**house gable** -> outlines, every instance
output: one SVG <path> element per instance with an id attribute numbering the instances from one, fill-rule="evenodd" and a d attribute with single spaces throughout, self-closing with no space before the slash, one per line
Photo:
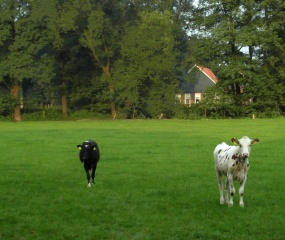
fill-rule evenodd
<path id="1" fill-rule="evenodd" d="M 181 88 L 184 94 L 185 93 L 204 93 L 207 87 L 208 87 L 212 86 L 216 84 L 218 80 L 217 79 L 213 72 L 208 68 L 201 66 L 197 66 L 197 64 L 193 70 L 193 68 L 187 73 L 191 75 L 190 77 L 190 81 L 182 83 Z"/>
<path id="2" fill-rule="evenodd" d="M 183 82 L 181 85 L 182 94 L 177 94 L 175 98 L 179 99 L 182 104 L 190 105 L 194 103 L 198 103 L 203 97 L 203 95 L 208 87 L 215 85 L 218 81 L 214 73 L 208 68 L 201 66 L 196 65 L 188 71 L 188 75 L 189 81 Z"/>

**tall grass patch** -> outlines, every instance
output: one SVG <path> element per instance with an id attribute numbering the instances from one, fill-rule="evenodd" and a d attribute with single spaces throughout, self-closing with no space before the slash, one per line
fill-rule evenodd
<path id="1" fill-rule="evenodd" d="M 1 137 L 0 182 L 1 186 L 0 209 L 0 239 L 10 240 L 15 239 L 113 239 L 117 240 L 134 239 L 178 239 L 283 239 L 285 231 L 284 188 L 284 144 L 285 120 L 281 119 L 230 120 L 201 120 L 197 121 L 175 120 L 143 120 L 89 121 L 0 123 Z M 219 203 L 219 195 L 212 154 L 216 145 L 224 141 L 229 144 L 232 137 L 241 137 L 245 135 L 259 138 L 260 142 L 252 147 L 248 180 L 245 189 L 245 209 L 238 207 L 238 193 L 235 197 L 233 209 Z M 79 160 L 76 145 L 87 139 L 92 139 L 98 142 L 101 154 L 96 173 L 96 184 L 88 189 L 84 170 Z"/>

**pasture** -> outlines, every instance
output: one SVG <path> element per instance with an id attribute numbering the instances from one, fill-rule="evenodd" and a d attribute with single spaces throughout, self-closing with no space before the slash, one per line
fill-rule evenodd
<path id="1" fill-rule="evenodd" d="M 201 120 L 197 121 L 177 120 L 140 120 L 41 122 L 0 123 L 1 138 L 0 179 L 0 240 L 30 240 L 73 239 L 88 240 L 92 239 L 135 240 L 143 240 L 236 239 L 284 239 L 285 233 L 285 158 L 285 118 L 277 119 L 219 120 Z M 234 205 L 231 209 L 226 205 L 220 205 L 218 188 L 213 159 L 213 151 L 216 145 L 224 141 L 229 144 L 232 137 L 240 138 L 244 135 L 260 138 L 260 142 L 252 147 L 250 159 L 250 168 L 244 196 L 245 208 L 239 208 L 237 193 L 234 198 Z M 90 138 L 98 142 L 101 154 L 96 173 L 96 184 L 88 189 L 84 170 L 79 160 L 76 145 Z"/>

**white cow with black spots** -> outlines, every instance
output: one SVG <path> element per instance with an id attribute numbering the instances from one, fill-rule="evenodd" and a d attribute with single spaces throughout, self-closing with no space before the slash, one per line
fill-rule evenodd
<path id="1" fill-rule="evenodd" d="M 218 183 L 220 194 L 220 204 L 228 203 L 229 208 L 233 206 L 233 197 L 235 193 L 234 180 L 237 180 L 240 184 L 239 191 L 240 201 L 239 203 L 240 207 L 244 207 L 243 197 L 244 193 L 244 187 L 247 179 L 247 175 L 249 168 L 249 157 L 251 149 L 251 145 L 260 141 L 257 138 L 251 139 L 245 136 L 240 139 L 234 138 L 230 140 L 239 146 L 229 146 L 224 142 L 216 146 L 214 152 L 214 156 L 215 166 Z M 223 186 L 222 179 L 223 175 L 226 176 L 226 184 L 225 199 L 223 192 Z M 229 191 L 230 193 L 230 200 L 229 197 Z"/>

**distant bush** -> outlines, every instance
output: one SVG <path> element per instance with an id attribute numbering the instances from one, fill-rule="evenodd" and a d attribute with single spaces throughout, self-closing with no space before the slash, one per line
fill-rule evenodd
<path id="1" fill-rule="evenodd" d="M 267 108 L 266 111 L 261 112 L 257 112 L 255 113 L 255 117 L 260 118 L 273 118 L 282 116 L 282 112 L 278 109 L 277 108 L 271 109 L 272 108 Z"/>
<path id="2" fill-rule="evenodd" d="M 103 119 L 111 117 L 108 115 L 91 111 L 90 111 L 83 109 L 84 110 L 73 111 L 69 112 L 68 120 L 69 119 L 73 120 L 82 119 Z"/>
<path id="3" fill-rule="evenodd" d="M 249 105 L 241 106 L 238 107 L 233 105 L 227 104 L 219 104 L 208 106 L 202 102 L 197 104 L 190 106 L 180 104 L 176 104 L 173 109 L 173 113 L 163 113 L 163 118 L 167 118 L 186 119 L 190 120 L 209 119 L 228 119 L 251 118 L 274 118 L 282 116 L 282 113 L 279 108 L 267 108 L 262 111 L 258 111 L 253 107 Z M 60 108 L 55 108 L 51 109 L 32 109 L 34 110 L 29 109 L 29 111 L 25 110 L 22 111 L 22 121 L 33 121 L 66 120 L 93 119 L 110 119 L 110 113 L 102 113 L 84 109 L 78 110 L 69 111 L 67 116 L 63 115 Z M 7 110 L 9 105 L 10 104 L 5 105 L 2 101 L 2 106 L 0 102 L 0 121 L 12 121 L 12 109 Z M 131 117 L 127 115 L 122 112 L 118 111 L 116 119 L 126 119 Z M 143 115 L 135 115 L 135 118 L 140 119 L 147 118 Z"/>
<path id="4" fill-rule="evenodd" d="M 49 120 L 62 120 L 66 118 L 62 115 L 61 110 L 57 109 L 44 109 L 40 111 L 28 112 L 26 112 L 22 114 L 22 120 L 34 121 Z"/>
<path id="5" fill-rule="evenodd" d="M 213 119 L 228 119 L 251 118 L 273 118 L 282 116 L 282 111 L 278 108 L 267 108 L 260 111 L 256 110 L 254 106 L 248 105 L 237 106 L 232 104 L 220 104 L 220 103 L 209 105 L 202 103 L 194 104 L 190 106 L 183 105 L 176 107 L 175 114 L 174 118 L 183 119 L 200 119 L 204 118 Z"/>
<path id="6" fill-rule="evenodd" d="M 43 110 L 35 109 L 31 110 L 22 112 L 22 120 L 25 121 L 39 121 L 60 120 L 68 120 L 87 119 L 105 119 L 110 118 L 110 115 L 101 113 L 97 113 L 92 111 L 86 110 L 70 111 L 67 116 L 63 115 L 61 109 L 57 108 L 52 108 L 54 109 L 41 109 Z M 0 120 L 1 122 L 3 117 L 1 117 Z"/>

